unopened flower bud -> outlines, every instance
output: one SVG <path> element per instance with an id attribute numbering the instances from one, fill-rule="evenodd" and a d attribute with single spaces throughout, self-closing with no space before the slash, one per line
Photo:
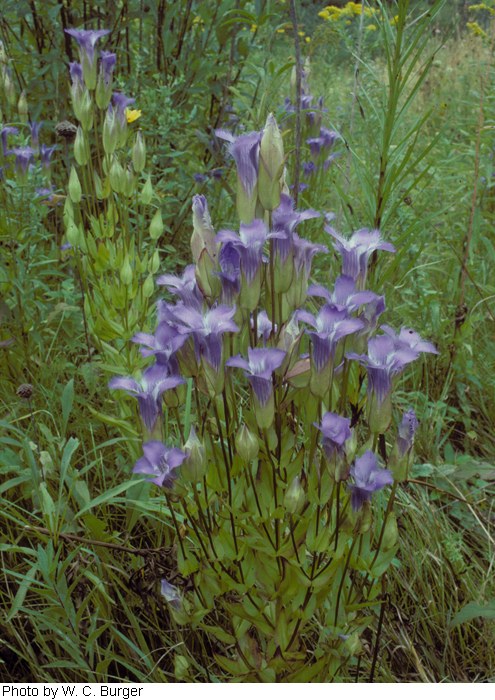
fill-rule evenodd
<path id="1" fill-rule="evenodd" d="M 3 76 L 4 88 L 7 99 L 10 106 L 13 107 L 16 105 L 16 98 L 15 87 L 11 75 L 11 69 L 6 66 L 3 69 Z"/>
<path id="2" fill-rule="evenodd" d="M 109 155 L 115 151 L 117 142 L 117 118 L 112 106 L 113 105 L 109 105 L 105 118 L 103 129 L 103 145 L 105 152 Z"/>
<path id="3" fill-rule="evenodd" d="M 91 97 L 89 91 L 85 90 L 82 96 L 80 107 L 80 113 L 79 120 L 83 128 L 86 132 L 90 131 L 93 125 L 93 105 Z"/>
<path id="4" fill-rule="evenodd" d="M 162 209 L 158 208 L 150 224 L 150 236 L 152 240 L 156 240 L 163 234 L 164 228 L 162 217 L 161 210 Z"/>
<path id="5" fill-rule="evenodd" d="M 7 64 L 7 57 L 4 46 L 2 41 L 0 41 L 0 78 L 2 77 L 3 73 L 3 69 Z"/>
<path id="6" fill-rule="evenodd" d="M 68 188 L 70 197 L 72 202 L 76 204 L 80 203 L 82 196 L 82 191 L 80 182 L 77 173 L 76 169 L 72 166 L 69 180 L 69 184 Z"/>
<path id="7" fill-rule="evenodd" d="M 17 107 L 20 121 L 26 124 L 28 120 L 28 108 L 25 90 L 23 90 L 19 99 Z"/>
<path id="8" fill-rule="evenodd" d="M 268 211 L 272 211 L 280 205 L 283 182 L 283 174 L 285 161 L 282 135 L 272 114 L 269 114 L 264 129 L 260 147 L 259 169 L 258 192 L 259 199 L 263 207 Z"/>
<path id="9" fill-rule="evenodd" d="M 151 178 L 148 174 L 148 178 L 141 192 L 140 200 L 143 205 L 147 205 L 151 202 L 153 195 L 153 189 L 151 183 Z"/>
<path id="10" fill-rule="evenodd" d="M 296 476 L 286 491 L 284 497 L 284 507 L 289 513 L 293 515 L 301 510 L 304 505 L 306 499 L 306 495 L 298 477 Z"/>
<path id="11" fill-rule="evenodd" d="M 126 177 L 123 168 L 120 163 L 119 159 L 114 154 L 112 163 L 110 168 L 109 175 L 110 183 L 114 192 L 119 193 L 123 191 L 125 184 Z"/>
<path id="12" fill-rule="evenodd" d="M 182 477 L 187 481 L 196 482 L 203 478 L 206 472 L 207 463 L 205 457 L 205 449 L 197 436 L 193 426 L 191 426 L 190 435 L 184 447 L 184 452 L 186 453 L 186 457 L 180 468 Z"/>
<path id="13" fill-rule="evenodd" d="M 259 445 L 258 438 L 249 430 L 244 423 L 239 430 L 235 439 L 235 445 L 237 452 L 241 458 L 247 462 L 250 462 L 258 457 L 259 449 Z"/>
<path id="14" fill-rule="evenodd" d="M 125 257 L 124 262 L 120 270 L 120 278 L 122 283 L 126 285 L 130 284 L 132 280 L 133 275 L 132 270 L 130 263 L 128 253 Z"/>
<path id="15" fill-rule="evenodd" d="M 394 547 L 397 541 L 398 537 L 398 531 L 396 515 L 394 512 L 390 512 L 387 519 L 382 540 L 381 548 L 385 553 Z"/>
<path id="16" fill-rule="evenodd" d="M 135 190 L 136 184 L 136 176 L 133 170 L 131 164 L 127 169 L 125 173 L 125 180 L 124 193 L 128 198 L 132 197 Z"/>
<path id="17" fill-rule="evenodd" d="M 134 169 L 136 173 L 140 173 L 144 169 L 146 162 L 146 148 L 145 143 L 140 130 L 136 136 L 132 154 L 132 160 Z"/>
<path id="18" fill-rule="evenodd" d="M 74 156 L 78 165 L 82 166 L 87 164 L 87 156 L 86 143 L 84 133 L 80 125 L 78 128 L 76 137 L 74 145 Z"/>

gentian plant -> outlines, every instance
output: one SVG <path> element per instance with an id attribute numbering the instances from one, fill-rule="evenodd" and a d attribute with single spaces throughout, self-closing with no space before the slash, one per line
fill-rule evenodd
<path id="1" fill-rule="evenodd" d="M 112 379 L 109 388 L 123 389 L 138 399 L 143 425 L 143 453 L 132 470 L 153 484 L 147 498 L 167 509 L 176 532 L 177 564 L 184 586 L 162 579 L 161 590 L 175 623 L 209 639 L 217 663 L 233 680 L 247 682 L 325 682 L 336 678 L 341 668 L 359 663 L 360 637 L 380 611 L 385 574 L 397 551 L 397 528 L 393 507 L 395 491 L 411 464 L 416 417 L 411 409 L 405 414 L 389 455 L 385 437 L 393 422 L 393 388 L 407 364 L 435 348 L 410 329 L 377 331 L 379 317 L 385 310 L 385 300 L 366 288 L 368 262 L 373 251 L 395 252 L 378 231 L 360 230 L 348 238 L 325 226 L 343 263 L 343 274 L 329 287 L 308 284 L 314 255 L 327 255 L 327 247 L 301 238 L 304 221 L 318 216 L 317 211 L 295 211 L 285 179 L 285 154 L 279 127 L 271 114 L 263 130 L 236 138 L 217 131 L 229 144 L 237 166 L 238 231 L 214 231 L 205 197 L 196 194 L 192 203 L 192 260 L 182 276 L 163 274 L 156 281 L 170 294 L 157 302 L 156 333 L 136 332 L 131 338 L 148 367 L 143 374 Z M 338 135 L 324 133 L 309 142 L 315 153 Z M 319 644 L 310 648 L 306 639 L 318 626 Z"/>

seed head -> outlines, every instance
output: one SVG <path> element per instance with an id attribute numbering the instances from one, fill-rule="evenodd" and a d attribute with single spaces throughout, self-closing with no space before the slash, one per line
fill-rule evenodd
<path id="1" fill-rule="evenodd" d="M 23 384 L 18 387 L 17 392 L 16 392 L 19 397 L 23 399 L 30 399 L 34 391 L 33 386 L 30 384 Z"/>
<path id="2" fill-rule="evenodd" d="M 68 121 L 64 121 L 56 125 L 55 130 L 57 134 L 60 138 L 65 138 L 69 143 L 75 140 L 77 133 L 77 127 L 73 124 Z"/>

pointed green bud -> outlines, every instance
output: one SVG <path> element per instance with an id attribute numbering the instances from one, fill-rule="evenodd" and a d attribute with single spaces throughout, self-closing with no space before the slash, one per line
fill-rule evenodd
<path id="1" fill-rule="evenodd" d="M 77 204 L 81 202 L 82 196 L 82 191 L 80 182 L 77 173 L 76 169 L 72 166 L 69 180 L 69 184 L 68 189 L 70 197 L 73 203 Z"/>
<path id="2" fill-rule="evenodd" d="M 110 183 L 114 192 L 119 193 L 123 191 L 125 185 L 126 177 L 123 169 L 119 160 L 114 153 L 112 164 L 110 168 L 109 175 Z"/>
<path id="3" fill-rule="evenodd" d="M 206 248 L 204 248 L 200 255 L 195 272 L 198 286 L 204 296 L 212 299 L 217 298 L 221 291 L 221 281 L 213 272 L 215 269 L 215 265 Z"/>
<path id="4" fill-rule="evenodd" d="M 370 529 L 372 522 L 372 518 L 371 505 L 369 501 L 364 501 L 363 505 L 357 515 L 356 522 L 353 532 L 356 534 L 365 534 Z"/>
<path id="5" fill-rule="evenodd" d="M 205 449 L 197 436 L 193 426 L 191 426 L 189 438 L 185 444 L 183 451 L 187 455 L 180 468 L 182 477 L 187 481 L 194 483 L 202 479 L 206 472 L 207 463 L 205 456 Z"/>
<path id="6" fill-rule="evenodd" d="M 83 93 L 81 101 L 79 121 L 81 122 L 82 127 L 84 131 L 89 132 L 93 125 L 93 119 L 94 115 L 93 106 L 92 100 L 89 92 L 87 90 Z"/>
<path id="7" fill-rule="evenodd" d="M 134 169 L 136 173 L 141 173 L 145 166 L 146 162 L 146 149 L 144 139 L 141 134 L 141 129 L 136 136 L 134 145 L 132 153 L 132 160 Z"/>
<path id="8" fill-rule="evenodd" d="M 117 136 L 117 148 L 122 148 L 126 146 L 128 132 L 128 128 L 127 119 L 122 122 L 118 116 L 116 120 Z"/>
<path id="9" fill-rule="evenodd" d="M 120 278 L 123 284 L 127 285 L 131 283 L 133 275 L 128 255 L 126 255 L 122 266 L 120 270 Z"/>
<path id="10" fill-rule="evenodd" d="M 284 166 L 285 162 L 283 142 L 281 133 L 272 114 L 269 114 L 264 129 L 260 147 L 258 190 L 258 196 L 261 203 L 265 210 L 272 211 L 280 205 L 283 184 Z"/>
<path id="11" fill-rule="evenodd" d="M 152 240 L 156 240 L 163 234 L 164 228 L 162 217 L 161 210 L 162 209 L 158 208 L 150 224 L 150 236 Z"/>
<path id="12" fill-rule="evenodd" d="M 148 174 L 148 178 L 142 190 L 140 200 L 143 205 L 148 205 L 151 201 L 153 197 L 153 189 L 151 183 L 151 178 Z"/>
<path id="13" fill-rule="evenodd" d="M 103 127 L 103 146 L 106 154 L 110 155 L 115 151 L 117 143 L 117 117 L 111 105 L 110 105 L 107 111 Z"/>
<path id="14" fill-rule="evenodd" d="M 385 553 L 394 547 L 397 541 L 398 537 L 398 531 L 396 515 L 394 512 L 390 512 L 387 519 L 382 540 L 381 548 Z"/>
<path id="15" fill-rule="evenodd" d="M 257 437 L 249 430 L 244 423 L 240 428 L 235 439 L 235 444 L 236 450 L 239 455 L 244 461 L 249 462 L 257 458 L 259 451 L 259 442 Z"/>
<path id="16" fill-rule="evenodd" d="M 69 223 L 74 217 L 74 211 L 71 199 L 70 197 L 66 197 L 64 206 L 63 217 L 63 222 L 66 229 L 69 225 Z"/>
<path id="17" fill-rule="evenodd" d="M 77 130 L 76 138 L 74 144 L 74 156 L 78 165 L 86 165 L 88 161 L 87 156 L 86 141 L 84 133 L 80 125 Z"/>
<path id="18" fill-rule="evenodd" d="M 20 121 L 26 124 L 28 120 L 28 107 L 25 90 L 23 90 L 19 99 L 17 107 L 19 117 Z"/>
<path id="19" fill-rule="evenodd" d="M 136 185 L 136 176 L 133 170 L 131 165 L 129 165 L 125 173 L 125 180 L 124 193 L 129 199 L 134 194 Z"/>
<path id="20" fill-rule="evenodd" d="M 11 77 L 11 73 L 10 68 L 5 66 L 3 69 L 3 74 L 4 88 L 5 92 L 8 102 L 11 107 L 15 107 L 16 103 L 16 96 L 15 87 Z"/>
<path id="21" fill-rule="evenodd" d="M 80 230 L 73 220 L 71 218 L 67 227 L 66 232 L 66 237 L 68 242 L 75 248 L 79 247 L 84 241 Z"/>
<path id="22" fill-rule="evenodd" d="M 153 255 L 150 262 L 149 269 L 151 273 L 156 274 L 160 266 L 160 257 L 159 252 L 160 251 L 156 250 Z"/>
<path id="23" fill-rule="evenodd" d="M 301 510 L 306 500 L 306 495 L 297 475 L 287 489 L 284 496 L 284 506 L 287 511 L 293 515 Z"/>
<path id="24" fill-rule="evenodd" d="M 153 293 L 154 289 L 154 285 L 153 276 L 150 272 L 143 285 L 143 297 L 147 299 L 151 297 Z"/>

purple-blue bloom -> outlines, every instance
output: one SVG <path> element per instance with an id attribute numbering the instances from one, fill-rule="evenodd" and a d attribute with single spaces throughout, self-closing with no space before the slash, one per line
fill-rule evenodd
<path id="1" fill-rule="evenodd" d="M 298 320 L 309 324 L 316 328 L 316 331 L 306 331 L 311 338 L 312 342 L 312 358 L 317 374 L 321 373 L 334 353 L 336 343 L 342 338 L 362 328 L 363 324 L 359 319 L 349 318 L 346 309 L 339 310 L 334 304 L 325 304 L 320 310 L 316 318 L 307 311 L 300 310 L 298 314 Z"/>
<path id="2" fill-rule="evenodd" d="M 39 203 L 50 202 L 53 200 L 53 192 L 54 188 L 53 186 L 49 188 L 35 188 L 34 193 L 35 191 L 35 199 L 42 198 Z M 62 246 L 62 251 L 65 248 Z"/>
<path id="3" fill-rule="evenodd" d="M 152 440 L 143 444 L 144 457 L 138 459 L 132 471 L 139 474 L 150 474 L 153 478 L 146 480 L 172 490 L 174 481 L 179 476 L 174 470 L 181 465 L 186 456 L 179 448 L 168 448 L 160 441 Z"/>
<path id="4" fill-rule="evenodd" d="M 137 100 L 134 98 L 127 98 L 124 94 L 120 93 L 113 93 L 113 102 L 116 115 L 119 119 L 120 123 L 122 127 L 127 124 L 127 120 L 126 111 L 128 106 Z"/>
<path id="5" fill-rule="evenodd" d="M 75 38 L 79 46 L 81 57 L 85 55 L 89 62 L 90 66 L 93 66 L 96 42 L 102 37 L 110 33 L 110 30 L 88 30 L 66 29 L 64 31 Z"/>
<path id="6" fill-rule="evenodd" d="M 31 145 L 36 151 L 39 147 L 39 132 L 43 123 L 41 121 L 38 125 L 35 121 L 31 122 L 28 122 L 30 128 L 31 134 Z"/>
<path id="7" fill-rule="evenodd" d="M 379 328 L 384 331 L 387 335 L 393 339 L 395 349 L 409 349 L 417 353 L 426 352 L 437 354 L 439 354 L 432 343 L 422 340 L 419 334 L 410 328 L 402 327 L 401 330 L 397 336 L 392 328 L 386 325 L 383 325 Z"/>
<path id="8" fill-rule="evenodd" d="M 349 314 L 356 310 L 360 306 L 368 303 L 378 298 L 376 294 L 370 291 L 364 291 L 356 292 L 356 285 L 354 280 L 350 277 L 346 275 L 341 275 L 335 280 L 334 291 L 331 292 L 322 286 L 318 285 L 311 285 L 307 291 L 307 296 L 320 296 L 326 298 L 327 302 L 334 304 L 338 310 L 347 309 Z"/>
<path id="9" fill-rule="evenodd" d="M 306 143 L 310 146 L 312 158 L 317 158 L 323 149 L 324 154 L 330 150 L 335 142 L 341 136 L 338 132 L 329 129 L 325 127 L 321 127 L 319 137 L 310 137 L 306 139 Z"/>
<path id="10" fill-rule="evenodd" d="M 336 241 L 333 247 L 342 255 L 343 270 L 343 274 L 352 277 L 356 282 L 360 276 L 363 288 L 366 278 L 368 261 L 371 254 L 376 250 L 385 250 L 391 252 L 395 252 L 394 246 L 390 243 L 381 240 L 381 234 L 379 230 L 375 229 L 370 231 L 367 229 L 362 229 L 354 233 L 350 239 L 348 240 L 341 236 L 331 227 L 325 225 L 324 228 Z"/>
<path id="11" fill-rule="evenodd" d="M 282 266 L 293 248 L 293 234 L 296 228 L 302 221 L 319 217 L 320 215 L 317 211 L 310 209 L 303 211 L 296 211 L 294 208 L 294 201 L 289 195 L 282 193 L 280 205 L 273 211 L 273 231 L 285 233 L 285 238 L 275 239 L 274 244 L 275 253 L 279 254 Z"/>
<path id="12" fill-rule="evenodd" d="M 331 412 L 327 412 L 323 416 L 321 426 L 314 422 L 313 425 L 322 432 L 323 436 L 321 442 L 325 455 L 329 461 L 336 451 L 338 457 L 342 457 L 345 449 L 345 441 L 353 436 L 350 427 L 350 419 L 345 418 Z"/>
<path id="13" fill-rule="evenodd" d="M 49 174 L 51 157 L 54 151 L 57 147 L 57 144 L 51 147 L 47 147 L 45 144 L 41 144 L 40 147 L 41 163 L 44 174 Z"/>
<path id="14" fill-rule="evenodd" d="M 20 148 L 14 148 L 9 152 L 16 156 L 15 166 L 17 171 L 20 169 L 23 174 L 27 173 L 31 159 L 36 152 L 35 150 L 28 146 Z"/>
<path id="15" fill-rule="evenodd" d="M 168 583 L 166 579 L 161 579 L 161 593 L 165 598 L 169 604 L 175 608 L 176 610 L 180 610 L 181 604 L 180 596 L 176 587 Z"/>
<path id="16" fill-rule="evenodd" d="M 197 184 L 202 184 L 206 179 L 207 181 L 207 176 L 204 174 L 199 173 L 195 173 L 193 176 Z"/>
<path id="17" fill-rule="evenodd" d="M 126 377 L 114 377 L 108 384 L 109 389 L 122 389 L 137 399 L 139 403 L 141 415 L 143 422 L 150 435 L 152 435 L 158 420 L 162 415 L 162 406 L 161 397 L 163 392 L 185 383 L 185 380 L 178 376 L 168 376 L 166 366 L 157 362 L 153 366 L 146 369 L 143 374 L 139 382 L 132 378 Z"/>
<path id="18" fill-rule="evenodd" d="M 419 353 L 408 348 L 397 348 L 393 340 L 389 336 L 383 335 L 375 338 L 371 338 L 368 343 L 368 355 L 359 355 L 353 352 L 347 354 L 348 359 L 356 359 L 367 368 L 370 380 L 368 384 L 368 394 L 375 392 L 378 409 L 392 388 L 392 379 L 400 373 L 405 365 L 417 359 Z"/>
<path id="19" fill-rule="evenodd" d="M 113 74 L 116 62 L 116 54 L 112 53 L 108 51 L 100 50 L 101 60 L 101 68 L 105 89 L 108 89 L 110 86 L 113 78 Z"/>
<path id="20" fill-rule="evenodd" d="M 404 415 L 399 430 L 397 441 L 399 456 L 400 460 L 412 446 L 414 438 L 415 432 L 419 424 L 414 411 L 411 409 L 406 413 Z"/>
<path id="21" fill-rule="evenodd" d="M 166 285 L 169 292 L 173 294 L 177 294 L 185 305 L 194 308 L 200 313 L 203 307 L 204 298 L 197 284 L 194 265 L 188 265 L 184 271 L 182 277 L 177 277 L 176 275 L 168 274 L 161 275 L 156 281 L 156 285 Z"/>
<path id="22" fill-rule="evenodd" d="M 262 132 L 253 132 L 235 137 L 228 131 L 224 129 L 216 129 L 214 134 L 218 137 L 230 143 L 228 150 L 233 157 L 236 163 L 239 180 L 249 200 L 251 199 L 258 180 L 259 164 L 259 156 Z"/>
<path id="23" fill-rule="evenodd" d="M 165 320 L 159 320 L 154 335 L 143 332 L 139 332 L 133 336 L 131 341 L 147 347 L 140 348 L 141 357 L 147 357 L 155 355 L 158 363 L 167 367 L 169 374 L 175 375 L 179 372 L 178 362 L 175 357 L 175 353 L 187 340 L 187 334 L 180 333 Z"/>
<path id="24" fill-rule="evenodd" d="M 222 285 L 222 289 L 220 299 L 221 304 L 225 304 L 231 306 L 234 304 L 236 297 L 240 292 L 241 285 L 240 266 L 240 256 L 234 244 L 230 242 L 225 242 L 222 246 L 219 255 L 219 264 L 222 272 L 213 272 L 213 274 L 219 277 Z"/>
<path id="25" fill-rule="evenodd" d="M 317 167 L 312 161 L 308 161 L 310 162 L 305 162 L 301 163 L 303 170 L 303 176 L 306 180 L 311 181 L 314 177 L 316 175 Z"/>
<path id="26" fill-rule="evenodd" d="M 7 148 L 7 137 L 9 134 L 18 135 L 20 131 L 14 127 L 5 126 L 1 132 L 1 138 L 3 154 L 5 157 L 13 152 Z"/>
<path id="27" fill-rule="evenodd" d="M 269 318 L 266 311 L 261 311 L 257 317 L 257 340 L 261 337 L 263 338 L 263 347 L 266 348 L 266 343 L 273 329 L 272 322 Z M 254 320 L 251 316 L 251 327 L 254 328 Z M 277 332 L 277 324 L 275 324 L 275 335 Z"/>
<path id="28" fill-rule="evenodd" d="M 321 252 L 327 253 L 328 251 L 327 247 L 319 244 L 314 244 L 307 240 L 299 237 L 296 233 L 293 234 L 294 252 L 294 261 L 295 271 L 298 276 L 300 272 L 304 272 L 307 281 L 311 272 L 312 259 L 316 253 Z"/>
<path id="29" fill-rule="evenodd" d="M 371 501 L 372 494 L 387 485 L 393 483 L 393 478 L 389 469 L 378 469 L 376 456 L 372 451 L 366 450 L 363 456 L 356 459 L 355 466 L 351 468 L 350 473 L 354 478 L 355 483 L 352 485 L 348 483 L 348 487 L 351 491 L 351 504 L 353 512 L 356 513 L 360 510 L 365 500 Z"/>
<path id="30" fill-rule="evenodd" d="M 231 358 L 226 362 L 226 366 L 237 367 L 244 369 L 259 403 L 263 409 L 268 402 L 273 391 L 272 379 L 271 376 L 274 371 L 281 366 L 286 353 L 278 348 L 257 348 L 253 349 L 248 347 L 248 360 L 244 360 L 240 354 Z"/>
<path id="31" fill-rule="evenodd" d="M 201 357 L 218 373 L 221 364 L 222 354 L 222 333 L 227 332 L 236 332 L 240 330 L 232 319 L 236 311 L 235 307 L 231 308 L 225 305 L 221 305 L 201 313 L 195 309 L 181 305 L 177 305 L 173 307 L 169 307 L 168 311 L 171 315 L 178 331 L 184 334 L 191 334 L 193 338 L 196 360 L 199 364 Z"/>
<path id="32" fill-rule="evenodd" d="M 257 273 L 262 261 L 262 257 L 263 247 L 266 240 L 272 238 L 285 238 L 285 234 L 274 232 L 269 234 L 265 222 L 261 219 L 254 219 L 251 224 L 240 223 L 239 235 L 231 231 L 225 230 L 220 231 L 215 238 L 215 242 L 231 243 L 239 254 L 241 267 L 246 277 L 247 284 L 250 285 Z"/>

